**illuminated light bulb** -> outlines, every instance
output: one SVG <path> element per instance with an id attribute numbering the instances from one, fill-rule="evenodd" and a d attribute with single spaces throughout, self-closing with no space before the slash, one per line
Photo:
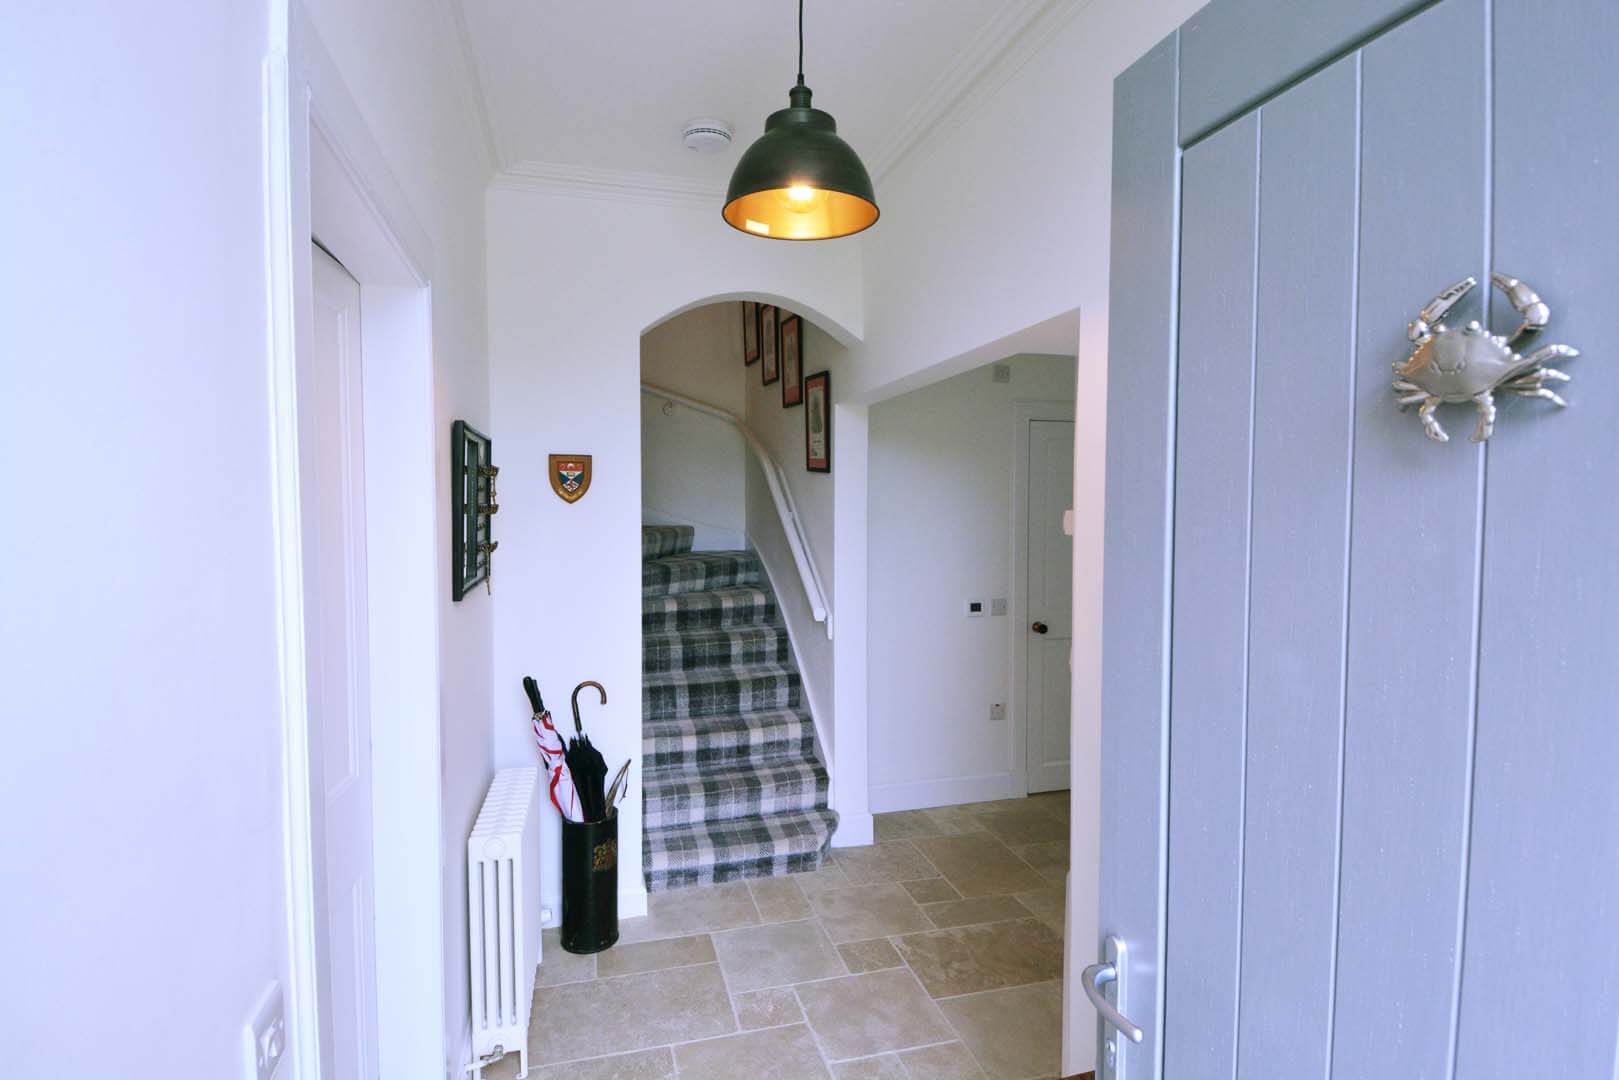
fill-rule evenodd
<path id="1" fill-rule="evenodd" d="M 763 235 L 769 235 L 771 230 L 769 224 L 760 222 L 750 218 L 745 220 L 745 227 L 748 231 Z"/>
<path id="2" fill-rule="evenodd" d="M 828 191 L 802 183 L 792 182 L 787 187 L 779 190 L 776 197 L 780 206 L 788 212 L 797 215 L 803 215 L 823 210 L 828 200 Z"/>

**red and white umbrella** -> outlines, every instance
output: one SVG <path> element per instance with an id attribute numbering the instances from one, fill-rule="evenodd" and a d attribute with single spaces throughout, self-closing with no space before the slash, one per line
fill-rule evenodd
<path id="1" fill-rule="evenodd" d="M 525 677 L 524 683 L 533 711 L 532 725 L 538 751 L 548 773 L 547 784 L 551 800 L 565 820 L 576 822 L 583 821 L 581 806 L 567 762 L 565 742 L 553 725 L 549 711 L 544 708 L 536 682 L 530 677 Z"/>

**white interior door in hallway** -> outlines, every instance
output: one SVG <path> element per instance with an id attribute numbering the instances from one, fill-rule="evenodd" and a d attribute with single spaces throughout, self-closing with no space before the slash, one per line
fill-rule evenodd
<path id="1" fill-rule="evenodd" d="M 337 261 L 317 247 L 313 253 L 314 310 L 312 347 L 298 373 L 300 481 L 304 538 L 305 625 L 314 806 L 324 847 L 324 923 L 320 961 L 323 1074 L 369 1080 L 378 1076 L 374 893 L 372 757 L 369 692 L 360 308 L 360 286 Z"/>
<path id="2" fill-rule="evenodd" d="M 1074 428 L 1071 405 L 1023 406 L 1018 436 L 1026 442 L 1018 455 L 1027 464 L 1020 478 L 1015 512 L 1020 519 L 1024 601 L 1022 625 L 1014 628 L 1023 646 L 1013 677 L 1022 681 L 1028 791 L 1033 792 L 1067 789 L 1070 783 L 1070 733 L 1072 614 L 1072 539 L 1062 528 L 1063 515 L 1072 503 L 1074 460 Z"/>

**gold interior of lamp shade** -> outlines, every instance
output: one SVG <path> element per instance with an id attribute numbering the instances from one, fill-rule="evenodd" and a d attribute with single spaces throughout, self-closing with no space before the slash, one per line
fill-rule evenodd
<path id="1" fill-rule="evenodd" d="M 765 190 L 739 196 L 724 207 L 723 216 L 730 225 L 741 230 L 772 239 L 811 240 L 834 238 L 858 233 L 874 224 L 880 215 L 877 206 L 862 197 L 837 191 L 794 185 L 788 187 Z"/>

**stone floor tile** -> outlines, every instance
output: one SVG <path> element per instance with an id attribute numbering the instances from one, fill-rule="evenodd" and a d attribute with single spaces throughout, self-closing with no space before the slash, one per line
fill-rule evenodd
<path id="1" fill-rule="evenodd" d="M 714 935 L 714 944 L 727 984 L 733 993 L 786 985 L 844 974 L 844 964 L 818 920 L 772 924 L 729 931 Z"/>
<path id="2" fill-rule="evenodd" d="M 542 930 L 542 960 L 537 973 L 536 986 L 558 985 L 596 978 L 596 955 L 576 955 L 567 952 L 561 948 L 559 927 Z"/>
<path id="3" fill-rule="evenodd" d="M 963 996 L 940 1002 L 941 1007 L 985 1071 L 992 1077 L 1026 1077 L 1057 1076 L 1060 1069 L 1061 1017 L 1061 985 L 1057 981 Z"/>
<path id="4" fill-rule="evenodd" d="M 831 940 L 839 944 L 923 929 L 930 925 L 907 891 L 898 884 L 882 883 L 818 892 L 810 899 Z"/>
<path id="5" fill-rule="evenodd" d="M 957 927 L 902 936 L 895 940 L 899 953 L 932 996 L 939 998 L 1057 979 L 1062 975 L 1062 937 L 1037 918 Z"/>
<path id="6" fill-rule="evenodd" d="M 1030 917 L 1031 912 L 1011 896 L 990 896 L 921 905 L 923 912 L 936 927 L 944 928 Z"/>
<path id="7" fill-rule="evenodd" d="M 847 943 L 837 947 L 850 973 L 857 974 L 869 971 L 901 966 L 903 962 L 892 944 L 885 938 L 875 938 L 870 940 Z"/>
<path id="8" fill-rule="evenodd" d="M 910 1080 L 984 1080 L 984 1073 L 965 1045 L 959 1042 L 952 1042 L 898 1054 Z"/>
<path id="9" fill-rule="evenodd" d="M 937 829 L 939 835 L 957 835 L 981 831 L 983 826 L 978 814 L 959 806 L 948 806 L 929 809 L 924 812 Z"/>
<path id="10" fill-rule="evenodd" d="M 1021 807 L 1014 809 L 992 811 L 981 814 L 985 829 L 1010 846 L 1054 842 L 1067 842 L 1069 827 L 1067 823 L 1040 809 Z"/>
<path id="11" fill-rule="evenodd" d="M 812 912 L 808 901 L 793 876 L 752 880 L 748 885 L 759 913 L 761 922 L 768 923 L 798 920 L 810 917 Z"/>
<path id="12" fill-rule="evenodd" d="M 830 1060 L 835 1061 L 868 1056 L 950 1040 L 955 1037 L 939 1010 L 908 970 L 897 968 L 801 985 L 796 989 L 809 1022 Z"/>
<path id="13" fill-rule="evenodd" d="M 1065 922 L 1065 888 L 1060 884 L 1016 894 L 1018 901 L 1032 912 L 1060 935 L 1064 932 Z"/>
<path id="14" fill-rule="evenodd" d="M 735 1018 L 718 964 L 707 964 L 543 988 L 535 993 L 535 1021 L 530 1030 L 531 1064 L 547 1064 L 608 1055 L 734 1032 Z"/>
<path id="15" fill-rule="evenodd" d="M 796 995 L 791 988 L 774 988 L 734 994 L 733 999 L 740 1027 L 746 1030 L 751 1030 L 803 1022 L 804 1017 Z"/>
<path id="16" fill-rule="evenodd" d="M 874 836 L 877 842 L 929 835 L 942 835 L 941 825 L 931 817 L 925 809 L 874 815 Z"/>
<path id="17" fill-rule="evenodd" d="M 1071 819 L 1071 793 L 1065 789 L 1061 791 L 1046 792 L 1030 795 L 1027 800 L 1030 804 L 1066 822 Z"/>
<path id="18" fill-rule="evenodd" d="M 831 861 L 812 871 L 790 875 L 791 879 L 799 886 L 801 892 L 807 897 L 812 897 L 817 893 L 831 889 L 846 888 L 851 884 L 843 872 Z"/>
<path id="19" fill-rule="evenodd" d="M 1047 883 L 1045 879 L 1012 853 L 1005 844 L 986 832 L 954 836 L 919 838 L 911 842 L 938 868 L 941 875 L 965 897 L 1016 893 L 1041 887 Z"/>
<path id="20" fill-rule="evenodd" d="M 960 894 L 943 877 L 939 877 L 901 883 L 916 902 L 921 904 L 960 899 Z"/>
<path id="21" fill-rule="evenodd" d="M 768 1077 L 778 1080 L 826 1080 L 829 1074 L 809 1029 L 801 1024 L 762 1030 L 721 1038 L 683 1044 L 675 1047 L 676 1062 L 681 1080 L 737 1080 Z"/>
<path id="22" fill-rule="evenodd" d="M 704 934 L 685 937 L 662 939 L 616 946 L 597 955 L 597 974 L 603 978 L 625 974 L 714 962 L 716 957 L 709 935 Z"/>
<path id="23" fill-rule="evenodd" d="M 672 1050 L 666 1046 L 655 1049 L 579 1062 L 571 1062 L 530 1070 L 529 1080 L 668 1080 L 676 1075 Z"/>
<path id="24" fill-rule="evenodd" d="M 1060 883 L 1064 881 L 1069 865 L 1069 845 L 1066 838 L 1060 841 L 1011 846 L 1013 853 L 1051 882 Z"/>
<path id="25" fill-rule="evenodd" d="M 891 881 L 896 882 L 936 877 L 938 873 L 912 844 L 903 839 L 868 846 L 839 849 L 835 854 L 835 863 L 843 872 L 851 884 L 857 885 Z"/>
<path id="26" fill-rule="evenodd" d="M 757 924 L 760 919 L 745 881 L 724 884 L 653 892 L 649 898 L 649 914 L 644 917 L 621 919 L 620 924 L 620 943 L 625 944 Z"/>
<path id="27" fill-rule="evenodd" d="M 863 1058 L 837 1064 L 833 1066 L 833 1074 L 836 1080 L 910 1080 L 898 1056 L 890 1054 L 875 1057 Z"/>

